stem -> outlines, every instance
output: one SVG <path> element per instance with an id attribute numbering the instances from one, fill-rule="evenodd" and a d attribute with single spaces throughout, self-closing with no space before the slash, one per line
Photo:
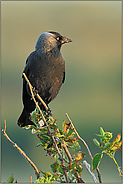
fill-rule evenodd
<path id="1" fill-rule="evenodd" d="M 59 156 L 59 160 L 60 160 L 63 167 L 63 169 L 67 184 L 69 182 L 67 172 L 64 165 L 63 159 L 58 147 L 54 136 L 51 132 L 46 120 L 41 110 L 39 105 L 38 104 L 38 103 L 35 99 L 33 92 L 33 87 L 27 77 L 25 73 L 23 73 L 24 76 L 27 82 L 28 82 L 32 97 L 35 103 L 35 104 L 39 110 L 40 113 L 43 119 L 43 120 L 47 127 L 49 135 L 52 139 L 54 143 L 56 149 Z M 47 111 L 48 109 L 48 107 L 47 106 L 43 100 L 39 95 L 38 92 L 36 95 L 40 101 L 41 101 L 44 106 Z"/>
<path id="2" fill-rule="evenodd" d="M 30 176 L 30 183 L 32 183 L 32 176 Z"/>
<path id="3" fill-rule="evenodd" d="M 93 157 L 89 148 L 86 142 L 80 137 L 73 124 L 67 113 L 66 114 L 66 115 L 68 119 L 71 124 L 73 129 L 74 129 L 74 131 L 79 139 L 82 141 L 86 148 L 89 154 L 92 161 L 93 161 Z M 96 169 L 98 176 L 99 182 L 102 183 L 101 176 L 99 168 Z"/>
<path id="4" fill-rule="evenodd" d="M 74 131 L 79 139 L 82 141 L 86 148 L 90 156 L 91 160 L 93 160 L 93 158 L 89 148 L 85 141 L 80 137 L 73 124 L 67 113 L 66 114 L 66 115 L 68 119 L 71 124 L 73 129 L 74 129 Z"/>
<path id="5" fill-rule="evenodd" d="M 6 120 L 4 120 L 4 130 L 2 130 L 3 133 L 7 139 L 14 147 L 18 149 L 18 150 L 26 159 L 34 169 L 35 171 L 35 173 L 37 177 L 37 180 L 40 176 L 40 173 L 35 165 L 25 153 L 20 147 L 9 138 L 6 132 Z"/>
<path id="6" fill-rule="evenodd" d="M 71 168 L 72 164 L 72 158 L 68 149 L 67 148 L 67 147 L 64 141 L 61 143 L 63 143 L 63 147 L 67 156 L 69 160 L 69 168 Z M 78 173 L 79 172 L 76 172 L 75 175 L 78 183 L 85 183 L 82 179 L 82 177 L 81 179 Z M 74 170 L 76 170 L 76 167 L 74 167 Z"/>
<path id="7" fill-rule="evenodd" d="M 33 91 L 33 87 L 27 77 L 25 73 L 23 73 L 24 76 L 26 81 L 27 81 L 28 84 L 32 95 L 32 97 L 36 105 L 39 110 L 39 111 L 42 116 L 43 120 L 47 127 L 48 131 L 49 134 L 53 141 L 55 145 L 55 147 L 59 156 L 59 158 L 62 164 L 66 180 L 67 184 L 68 182 L 68 178 L 66 170 L 64 166 L 63 159 L 61 154 L 59 150 L 56 142 L 55 139 L 54 135 L 50 132 L 50 129 L 46 121 L 45 117 L 44 117 L 42 112 L 39 106 L 37 101 L 35 99 Z M 74 126 L 67 113 L 66 114 L 66 115 L 69 120 L 71 124 L 74 129 L 75 132 L 79 138 L 83 142 L 87 149 L 92 160 L 93 160 L 93 158 L 87 144 L 86 143 L 79 135 L 75 129 Z M 71 168 L 72 163 L 72 159 L 70 154 L 67 148 L 67 147 L 63 141 L 63 146 L 66 153 L 69 159 L 70 166 Z M 41 101 L 44 106 L 47 111 L 48 109 L 48 108 L 44 101 L 42 99 L 39 95 L 38 92 L 36 95 L 40 101 Z M 74 173 L 76 174 L 77 182 L 80 183 L 84 183 L 84 182 L 80 177 L 78 173 L 79 172 Z M 101 176 L 98 168 L 97 167 L 98 173 L 98 175 L 100 183 L 101 183 Z M 53 120 L 53 117 L 52 118 Z"/>
<path id="8" fill-rule="evenodd" d="M 28 84 L 30 88 L 30 90 L 34 97 L 33 90 L 32 91 L 33 87 L 29 81 L 25 73 L 23 73 L 24 76 L 26 81 L 27 81 Z M 44 106 L 47 111 L 48 109 L 48 108 L 44 101 L 42 99 L 39 95 L 38 92 L 36 95 Z"/>
<path id="9" fill-rule="evenodd" d="M 121 177 L 122 177 L 122 171 L 120 169 L 120 167 L 119 167 L 117 162 L 113 155 L 110 154 L 104 151 L 102 152 L 104 152 L 111 158 L 112 158 L 116 166 Z"/>
<path id="10" fill-rule="evenodd" d="M 88 162 L 84 160 L 83 162 L 86 167 L 86 168 L 90 174 L 94 182 L 94 183 L 98 183 L 98 182 L 93 172 L 91 172 L 90 168 L 90 164 L 86 163 Z"/>

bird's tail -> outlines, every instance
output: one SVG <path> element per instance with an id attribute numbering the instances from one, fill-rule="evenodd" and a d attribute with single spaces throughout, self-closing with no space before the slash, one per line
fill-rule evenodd
<path id="1" fill-rule="evenodd" d="M 27 109 L 24 108 L 19 118 L 17 124 L 19 125 L 17 126 L 23 127 L 29 125 L 34 125 L 34 123 L 29 119 L 30 115 L 30 113 L 25 110 Z"/>

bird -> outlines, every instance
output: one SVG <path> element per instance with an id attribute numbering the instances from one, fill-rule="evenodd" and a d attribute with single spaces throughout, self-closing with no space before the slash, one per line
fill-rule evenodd
<path id="1" fill-rule="evenodd" d="M 26 60 L 26 64 L 23 73 L 25 73 L 30 82 L 34 88 L 38 93 L 43 100 L 47 105 L 49 107 L 48 105 L 57 95 L 58 94 L 62 84 L 64 83 L 65 79 L 65 61 L 60 51 L 61 50 L 61 46 L 66 43 L 72 42 L 72 40 L 66 37 L 61 35 L 60 33 L 53 31 L 48 31 L 50 32 L 45 32 L 40 35 L 37 40 L 34 51 L 30 53 Z M 22 97 L 23 105 L 23 109 L 21 114 L 17 122 L 18 126 L 23 127 L 29 125 L 34 125 L 30 118 L 30 113 L 35 110 L 36 106 L 32 98 L 32 97 L 29 86 L 23 75 L 22 74 L 23 82 Z M 45 110 L 45 109 L 42 103 L 36 99 L 38 102 L 41 110 Z"/>

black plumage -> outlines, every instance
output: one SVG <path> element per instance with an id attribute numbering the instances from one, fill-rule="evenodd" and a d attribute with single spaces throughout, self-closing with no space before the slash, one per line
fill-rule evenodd
<path id="1" fill-rule="evenodd" d="M 65 62 L 63 57 L 60 51 L 62 44 L 70 42 L 72 40 L 60 35 L 59 33 L 51 31 L 52 32 L 45 32 L 40 35 L 38 39 L 35 47 L 35 51 L 31 53 L 28 57 L 26 61 L 26 65 L 23 72 L 26 74 L 33 87 L 35 88 L 41 97 L 47 105 L 56 97 L 59 91 L 61 86 L 65 79 Z M 30 119 L 30 114 L 35 108 L 36 107 L 31 95 L 29 87 L 24 77 L 23 78 L 23 94 L 22 96 L 24 108 L 18 120 L 18 125 L 22 127 L 28 125 L 32 125 L 33 123 Z M 44 106 L 39 101 L 39 105 L 41 109 L 41 110 L 45 110 Z"/>

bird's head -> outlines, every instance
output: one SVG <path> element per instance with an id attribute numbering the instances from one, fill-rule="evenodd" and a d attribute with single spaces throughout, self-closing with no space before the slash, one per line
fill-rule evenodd
<path id="1" fill-rule="evenodd" d="M 49 32 L 45 32 L 40 35 L 37 41 L 35 48 L 36 50 L 40 50 L 45 52 L 49 51 L 54 48 L 56 48 L 57 50 L 57 47 L 60 51 L 60 49 L 62 45 L 62 44 L 72 42 L 72 40 L 63 36 L 56 32 L 51 31 Z"/>

